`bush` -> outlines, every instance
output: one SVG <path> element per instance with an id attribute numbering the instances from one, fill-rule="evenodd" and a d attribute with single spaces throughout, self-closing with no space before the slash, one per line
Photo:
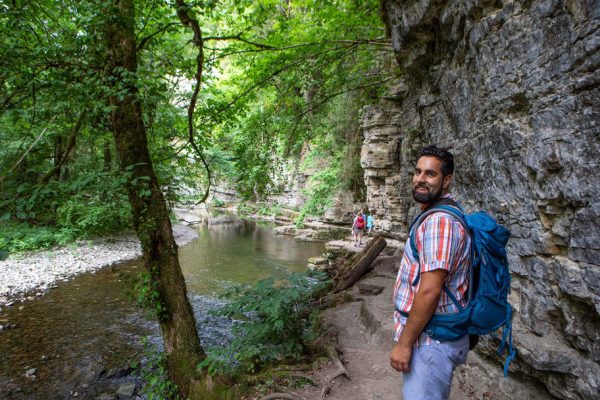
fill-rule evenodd
<path id="1" fill-rule="evenodd" d="M 261 204 L 258 210 L 257 209 L 257 214 L 263 216 L 267 216 L 280 215 L 281 213 L 281 206 L 277 204 Z"/>
<path id="2" fill-rule="evenodd" d="M 243 373 L 255 373 L 264 365 L 288 359 L 298 360 L 305 352 L 306 344 L 316 337 L 313 328 L 317 312 L 310 309 L 311 303 L 329 283 L 326 274 L 319 272 L 311 272 L 311 274 L 292 274 L 286 282 L 278 282 L 271 278 L 259 281 L 255 287 L 237 287 L 226 295 L 232 301 L 214 313 L 215 314 L 241 320 L 233 328 L 234 338 L 229 346 L 210 349 L 207 352 L 207 357 L 199 366 L 208 368 L 208 373 L 233 376 Z"/>
<path id="3" fill-rule="evenodd" d="M 77 237 L 74 231 L 67 229 L 54 227 L 32 226 L 26 223 L 8 222 L 3 222 L 0 231 L 0 252 L 3 250 L 8 253 L 28 251 L 51 247 L 57 245 L 63 245 L 76 239 Z"/>
<path id="4" fill-rule="evenodd" d="M 220 208 L 224 206 L 225 206 L 225 202 L 222 200 L 218 198 L 213 198 L 211 201 L 211 206 L 213 207 Z"/>
<path id="5" fill-rule="evenodd" d="M 325 209 L 333 205 L 333 195 L 339 186 L 339 181 L 338 177 L 339 171 L 339 160 L 334 159 L 330 161 L 330 165 L 309 178 L 309 183 L 306 189 L 301 190 L 306 197 L 307 200 L 295 221 L 295 226 L 302 229 L 306 216 L 318 216 L 323 214 Z"/>
<path id="6" fill-rule="evenodd" d="M 46 184 L 32 183 L 22 183 L 10 193 L 5 193 L 0 203 L 0 222 L 3 226 L 0 230 L 1 250 L 12 252 L 35 250 L 68 243 L 78 239 L 84 239 L 89 237 L 119 233 L 130 229 L 131 224 L 130 207 L 123 188 L 129 178 L 127 174 L 121 175 L 114 175 L 107 172 L 81 174 L 70 181 L 52 180 Z M 145 190 L 144 181 L 137 183 L 141 190 Z"/>
<path id="7" fill-rule="evenodd" d="M 63 228 L 69 229 L 83 236 L 88 236 L 105 235 L 124 231 L 129 227 L 131 218 L 130 213 L 130 209 L 126 201 L 113 200 L 102 201 L 97 198 L 92 198 L 87 201 L 81 198 L 74 198 L 67 201 L 57 208 L 57 225 Z"/>
<path id="8" fill-rule="evenodd" d="M 242 216 L 245 216 L 250 215 L 254 212 L 254 208 L 250 205 L 245 203 L 239 203 L 236 208 L 237 213 Z"/>

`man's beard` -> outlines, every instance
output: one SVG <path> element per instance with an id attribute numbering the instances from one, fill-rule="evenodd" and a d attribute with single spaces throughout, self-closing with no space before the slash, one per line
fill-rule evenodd
<path id="1" fill-rule="evenodd" d="M 414 200 L 419 203 L 424 204 L 428 204 L 434 202 L 442 196 L 442 187 L 440 187 L 438 191 L 433 191 L 429 190 L 425 193 L 419 192 L 418 193 L 416 189 L 420 187 L 427 188 L 426 186 L 418 186 L 413 188 L 412 193 Z"/>

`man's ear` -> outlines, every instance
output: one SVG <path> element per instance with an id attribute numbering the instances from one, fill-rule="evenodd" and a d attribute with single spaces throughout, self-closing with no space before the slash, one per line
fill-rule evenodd
<path id="1" fill-rule="evenodd" d="M 450 183 L 451 185 L 453 175 L 451 174 L 447 175 L 443 178 L 443 189 L 444 191 L 448 191 L 449 189 Z"/>

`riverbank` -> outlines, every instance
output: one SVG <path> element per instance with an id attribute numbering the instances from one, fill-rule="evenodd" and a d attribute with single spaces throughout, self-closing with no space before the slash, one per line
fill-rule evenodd
<path id="1" fill-rule="evenodd" d="M 0 306 L 11 305 L 18 301 L 29 300 L 42 295 L 48 290 L 56 286 L 57 281 L 66 280 L 78 274 L 86 272 L 93 272 L 105 267 L 135 259 L 141 256 L 141 247 L 138 239 L 133 235 L 104 238 L 77 242 L 71 245 L 41 251 L 22 253 L 9 256 L 5 261 L 0 261 Z M 188 243 L 198 237 L 196 230 L 182 224 L 174 224 L 173 229 L 176 242 L 180 246 Z"/>

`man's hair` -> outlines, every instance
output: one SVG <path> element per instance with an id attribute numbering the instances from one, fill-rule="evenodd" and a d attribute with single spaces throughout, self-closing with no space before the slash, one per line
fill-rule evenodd
<path id="1" fill-rule="evenodd" d="M 424 156 L 430 156 L 435 157 L 442 161 L 441 170 L 443 176 L 451 175 L 454 171 L 454 157 L 452 153 L 447 150 L 440 148 L 435 145 L 429 145 L 421 149 L 418 159 Z"/>

